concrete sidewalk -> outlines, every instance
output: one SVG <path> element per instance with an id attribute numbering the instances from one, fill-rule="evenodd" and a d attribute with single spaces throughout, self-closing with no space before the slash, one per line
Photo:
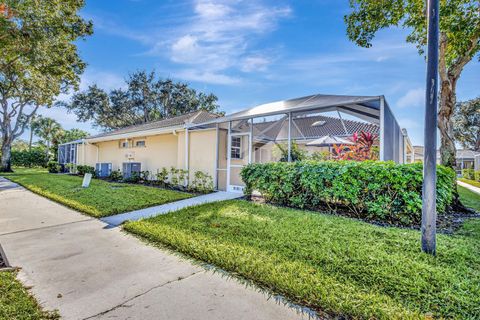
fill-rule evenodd
<path id="1" fill-rule="evenodd" d="M 208 203 L 240 198 L 244 195 L 241 193 L 236 193 L 219 191 L 217 192 L 211 193 L 173 202 L 161 205 L 138 210 L 101 218 L 101 220 L 112 226 L 117 226 L 128 220 L 130 221 L 134 221 L 155 216 L 157 215 L 164 214 L 182 209 L 188 207 Z"/>
<path id="2" fill-rule="evenodd" d="M 475 193 L 480 194 L 480 188 L 474 186 L 470 184 L 460 181 L 457 180 L 457 184 L 470 190 Z"/>
<path id="3" fill-rule="evenodd" d="M 0 241 L 11 264 L 22 268 L 19 276 L 26 286 L 33 286 L 32 292 L 41 304 L 48 310 L 58 309 L 64 319 L 217 319 L 297 319 L 308 318 L 252 289 L 245 286 L 234 280 L 224 278 L 167 252 L 145 244 L 116 228 L 107 229 L 105 223 L 83 215 L 30 192 L 3 179 L 0 183 Z"/>

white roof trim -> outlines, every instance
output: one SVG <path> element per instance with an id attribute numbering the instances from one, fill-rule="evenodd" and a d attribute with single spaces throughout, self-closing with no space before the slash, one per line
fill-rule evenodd
<path id="1" fill-rule="evenodd" d="M 192 127 L 238 120 L 275 115 L 291 112 L 298 112 L 314 110 L 331 111 L 338 107 L 347 106 L 360 109 L 370 109 L 369 114 L 379 113 L 379 109 L 360 106 L 357 104 L 379 101 L 381 100 L 382 96 L 353 96 L 331 95 L 325 95 L 317 94 L 309 96 L 263 104 L 249 109 L 218 118 L 203 123 L 187 125 L 188 127 Z M 372 121 L 371 117 L 364 117 L 369 119 L 371 123 Z"/>
<path id="2" fill-rule="evenodd" d="M 181 125 L 179 126 L 174 126 L 147 130 L 143 130 L 132 132 L 120 134 L 116 134 L 94 138 L 86 139 L 87 142 L 92 143 L 115 140 L 132 138 L 139 137 L 143 137 L 155 135 L 172 133 L 174 130 L 179 131 L 184 130 L 185 126 Z"/>

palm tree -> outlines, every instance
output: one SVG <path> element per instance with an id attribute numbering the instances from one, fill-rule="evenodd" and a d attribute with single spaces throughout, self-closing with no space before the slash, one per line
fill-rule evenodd
<path id="1" fill-rule="evenodd" d="M 43 118 L 42 117 L 41 115 L 33 115 L 30 120 L 30 122 L 28 125 L 28 126 L 30 130 L 29 145 L 29 151 L 31 151 L 33 138 L 34 132 L 35 132 L 37 127 L 38 127 L 38 121 Z"/>
<path id="2" fill-rule="evenodd" d="M 56 120 L 49 118 L 41 118 L 36 121 L 34 132 L 37 136 L 43 139 L 46 145 L 46 158 L 48 162 L 50 148 L 52 143 L 59 135 L 63 130 L 60 124 Z"/>

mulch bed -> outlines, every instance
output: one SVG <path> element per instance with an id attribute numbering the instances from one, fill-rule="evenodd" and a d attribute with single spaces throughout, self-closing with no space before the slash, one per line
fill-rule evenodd
<path id="1" fill-rule="evenodd" d="M 444 214 L 439 214 L 437 217 L 437 232 L 447 234 L 452 234 L 461 227 L 464 222 L 469 219 L 474 218 L 480 219 L 480 213 L 470 210 L 465 211 L 464 208 L 459 208 L 458 210 L 452 209 L 450 213 Z M 420 224 L 416 224 L 408 226 L 382 221 L 371 220 L 363 219 L 353 216 L 351 212 L 348 208 L 337 207 L 334 212 L 329 207 L 324 206 L 313 209 L 309 208 L 305 210 L 308 210 L 340 216 L 346 217 L 384 227 L 395 227 L 409 229 L 420 230 L 421 226 Z M 251 197 L 250 201 L 257 203 L 265 203 L 264 197 L 257 195 Z M 280 205 L 272 204 L 273 205 L 281 207 Z M 244 199 L 248 200 L 246 196 Z M 292 208 L 296 209 L 302 210 L 298 208 Z"/>

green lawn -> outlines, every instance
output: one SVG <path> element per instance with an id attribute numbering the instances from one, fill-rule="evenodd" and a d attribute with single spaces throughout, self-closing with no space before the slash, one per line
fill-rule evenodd
<path id="1" fill-rule="evenodd" d="M 102 217 L 175 201 L 191 197 L 190 194 L 181 192 L 139 185 L 116 183 L 111 183 L 97 179 L 93 179 L 89 188 L 81 188 L 82 177 L 59 174 L 50 174 L 43 170 L 37 169 L 29 169 L 17 168 L 15 173 L 0 174 L 15 182 L 36 193 L 67 206 L 92 216 L 97 217 Z"/>
<path id="2" fill-rule="evenodd" d="M 471 220 L 455 235 L 438 235 L 438 253 L 436 258 L 420 252 L 420 232 L 415 230 L 380 227 L 348 218 L 258 204 L 237 200 L 204 205 L 136 222 L 126 223 L 125 229 L 161 246 L 167 247 L 254 281 L 258 285 L 284 295 L 294 302 L 335 315 L 342 315 L 348 318 L 379 319 L 423 319 L 427 313 L 439 318 L 480 319 L 480 220 Z"/>
<path id="3" fill-rule="evenodd" d="M 480 195 L 468 189 L 461 186 L 458 186 L 458 190 L 461 202 L 466 206 L 474 209 L 475 210 L 480 212 Z"/>
<path id="4" fill-rule="evenodd" d="M 0 319 L 16 319 L 29 320 L 52 319 L 59 319 L 58 313 L 50 312 L 43 311 L 36 301 L 16 278 L 16 271 L 0 271 Z"/>
<path id="5" fill-rule="evenodd" d="M 458 180 L 471 185 L 476 187 L 480 188 L 480 182 L 473 180 L 461 178 L 458 179 Z"/>

